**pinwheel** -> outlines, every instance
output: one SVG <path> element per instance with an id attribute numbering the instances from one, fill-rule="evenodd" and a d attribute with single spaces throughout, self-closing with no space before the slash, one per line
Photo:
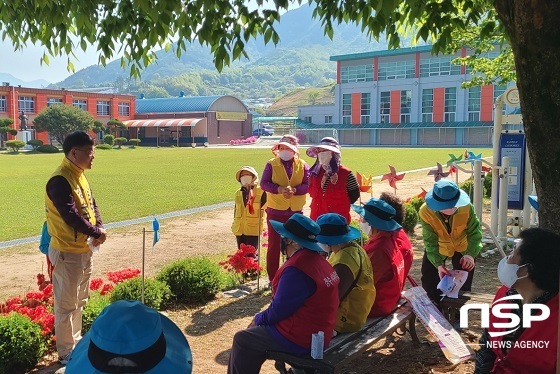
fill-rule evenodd
<path id="1" fill-rule="evenodd" d="M 457 158 L 456 156 L 452 154 L 447 154 L 450 156 L 450 160 L 448 160 L 446 166 L 448 167 L 452 166 L 453 163 L 457 161 L 461 161 L 463 157 L 463 155 L 459 155 Z"/>
<path id="2" fill-rule="evenodd" d="M 438 181 L 441 179 L 449 176 L 450 172 L 443 172 L 442 167 L 442 166 L 439 162 L 437 164 L 437 168 L 435 169 L 430 170 L 428 174 L 426 175 L 434 175 L 434 179 L 436 183 Z"/>
<path id="3" fill-rule="evenodd" d="M 390 186 L 394 188 L 396 194 L 396 182 L 401 180 L 404 178 L 405 174 L 406 173 L 404 173 L 397 175 L 397 174 L 394 167 L 390 165 L 389 164 L 390 171 L 391 172 L 383 175 L 381 180 L 388 180 Z"/>
<path id="4" fill-rule="evenodd" d="M 466 148 L 464 155 L 465 160 L 469 158 L 469 152 Z"/>
<path id="5" fill-rule="evenodd" d="M 371 193 L 372 191 L 372 175 L 370 174 L 369 178 L 366 178 L 363 174 L 356 172 L 356 176 L 360 191 L 363 192 L 367 192 Z"/>
<path id="6" fill-rule="evenodd" d="M 425 199 L 425 197 L 427 193 L 427 191 L 423 188 L 421 186 L 421 190 L 423 190 L 416 196 L 421 199 Z"/>
<path id="7" fill-rule="evenodd" d="M 468 154 L 468 159 L 471 160 L 471 166 L 474 167 L 474 161 L 479 160 L 481 160 L 482 156 L 482 153 L 480 153 L 477 155 L 476 156 L 473 152 L 469 151 Z"/>
<path id="8" fill-rule="evenodd" d="M 482 165 L 482 171 L 485 172 L 491 172 L 492 170 L 492 168 L 487 166 Z"/>
<path id="9" fill-rule="evenodd" d="M 152 227 L 154 235 L 153 239 L 152 250 L 157 242 L 160 240 L 160 235 L 159 231 L 160 227 L 158 219 L 155 216 L 152 222 Z"/>

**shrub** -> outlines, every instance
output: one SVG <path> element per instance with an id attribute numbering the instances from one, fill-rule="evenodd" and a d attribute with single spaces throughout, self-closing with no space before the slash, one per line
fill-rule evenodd
<path id="1" fill-rule="evenodd" d="M 103 137 L 103 139 L 105 144 L 112 146 L 114 143 L 115 137 L 113 135 L 109 134 L 108 134 Z"/>
<path id="2" fill-rule="evenodd" d="M 483 185 L 485 190 L 484 195 L 485 197 L 489 198 L 491 197 L 492 189 L 492 172 L 488 172 L 485 177 L 484 180 Z"/>
<path id="3" fill-rule="evenodd" d="M 42 357 L 46 349 L 46 340 L 43 336 L 39 325 L 31 321 L 29 318 L 18 313 L 11 313 L 5 316 L 0 316 L 0 374 L 18 372 L 33 368 L 39 361 Z"/>
<path id="4" fill-rule="evenodd" d="M 364 245 L 369 239 L 369 236 L 363 232 L 361 231 L 361 238 L 358 238 L 354 240 L 357 244 L 362 245 L 362 240 Z M 358 229 L 359 230 L 360 230 L 360 226 L 359 221 L 355 220 L 353 220 L 350 222 L 350 226 Z"/>
<path id="5" fill-rule="evenodd" d="M 9 134 L 13 136 L 16 136 L 18 132 L 19 131 L 15 129 L 11 129 L 11 127 L 8 131 Z"/>
<path id="6" fill-rule="evenodd" d="M 123 137 L 118 137 L 114 139 L 114 144 L 118 146 L 119 149 L 121 149 L 122 143 L 123 145 L 126 141 L 127 143 L 127 139 Z"/>
<path id="7" fill-rule="evenodd" d="M 5 143 L 6 147 L 11 148 L 12 152 L 16 153 L 18 152 L 20 148 L 24 147 L 27 144 L 23 141 L 19 140 L 10 140 Z"/>
<path id="8" fill-rule="evenodd" d="M 113 147 L 111 145 L 107 144 L 98 144 L 100 145 L 96 145 L 95 149 L 98 150 L 111 150 Z"/>
<path id="9" fill-rule="evenodd" d="M 28 140 L 27 145 L 28 145 L 32 146 L 34 151 L 36 151 L 38 147 L 42 146 L 44 144 L 42 140 L 38 139 Z"/>
<path id="10" fill-rule="evenodd" d="M 408 234 L 413 233 L 419 219 L 419 216 L 415 206 L 409 203 L 405 203 L 407 204 L 404 204 L 405 208 L 405 215 L 402 226 L 403 226 L 404 231 Z"/>
<path id="11" fill-rule="evenodd" d="M 159 310 L 167 304 L 171 296 L 171 293 L 168 285 L 161 281 L 147 278 L 145 279 L 144 302 L 146 305 Z M 136 277 L 122 282 L 115 286 L 110 296 L 110 301 L 113 302 L 119 300 L 137 300 L 141 301 L 141 297 L 142 281 L 141 277 Z"/>
<path id="12" fill-rule="evenodd" d="M 219 265 L 205 258 L 185 258 L 187 259 L 178 260 L 163 268 L 156 278 L 157 279 L 166 283 L 170 289 L 177 301 L 188 303 L 211 300 L 220 289 L 220 270 Z"/>
<path id="13" fill-rule="evenodd" d="M 109 297 L 101 295 L 98 291 L 94 291 L 90 293 L 90 297 L 88 301 L 84 307 L 82 313 L 82 333 L 85 334 L 90 329 L 93 322 L 105 307 L 111 303 Z"/>
<path id="14" fill-rule="evenodd" d="M 60 151 L 58 147 L 57 147 L 53 145 L 48 144 L 37 147 L 36 151 L 43 153 L 57 153 Z"/>
<path id="15" fill-rule="evenodd" d="M 417 196 L 413 197 L 406 203 L 412 206 L 418 212 L 421 206 L 425 203 L 425 199 L 424 199 Z"/>
<path id="16" fill-rule="evenodd" d="M 137 138 L 133 138 L 129 140 L 129 143 L 131 144 L 131 148 L 132 147 L 138 146 L 141 142 L 141 140 Z"/>
<path id="17" fill-rule="evenodd" d="M 473 199 L 474 193 L 474 179 L 471 177 L 459 185 L 460 188 L 468 194 L 472 202 Z M 487 196 L 488 191 L 484 185 L 486 183 L 486 179 L 484 179 L 484 182 L 483 187 L 482 196 Z M 490 188 L 490 192 L 491 194 L 491 190 Z"/>

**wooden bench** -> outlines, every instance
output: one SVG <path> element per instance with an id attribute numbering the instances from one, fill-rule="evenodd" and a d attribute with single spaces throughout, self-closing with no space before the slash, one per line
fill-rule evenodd
<path id="1" fill-rule="evenodd" d="M 460 291 L 458 299 L 445 297 L 440 303 L 442 313 L 448 321 L 452 324 L 459 322 L 457 317 L 460 309 L 463 305 L 470 303 L 479 303 L 492 304 L 495 296 L 496 295 L 484 293 L 470 292 L 464 292 Z"/>
<path id="2" fill-rule="evenodd" d="M 383 317 L 368 318 L 364 326 L 359 332 L 351 333 L 339 334 L 331 340 L 330 344 L 324 351 L 324 355 L 323 359 L 314 359 L 309 356 L 295 356 L 285 352 L 269 351 L 267 359 L 276 360 L 275 367 L 279 372 L 284 374 L 288 372 L 285 365 L 286 363 L 293 367 L 304 369 L 306 373 L 314 373 L 319 374 L 330 373 L 334 373 L 337 366 L 341 364 L 351 357 L 362 352 L 379 341 L 383 338 L 391 335 L 395 332 L 402 336 L 409 332 L 415 344 L 420 344 L 415 328 L 416 316 L 407 300 L 401 299 L 393 313 Z"/>

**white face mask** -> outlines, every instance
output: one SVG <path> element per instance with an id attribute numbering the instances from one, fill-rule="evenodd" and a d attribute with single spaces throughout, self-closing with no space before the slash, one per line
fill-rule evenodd
<path id="1" fill-rule="evenodd" d="M 253 176 L 247 175 L 245 175 L 240 177 L 240 181 L 241 185 L 246 186 L 252 183 L 253 179 Z"/>
<path id="2" fill-rule="evenodd" d="M 294 152 L 290 150 L 282 150 L 280 151 L 279 152 L 279 157 L 284 161 L 288 161 L 292 160 L 294 156 Z"/>
<path id="3" fill-rule="evenodd" d="M 451 208 L 442 210 L 439 211 L 442 213 L 449 216 L 453 215 L 457 210 L 458 208 L 456 207 Z"/>
<path id="4" fill-rule="evenodd" d="M 518 269 L 527 265 L 521 265 L 507 263 L 508 257 L 504 257 L 499 263 L 497 269 L 498 277 L 502 284 L 507 287 L 510 288 L 515 284 L 517 280 L 522 279 L 527 277 L 528 275 L 522 277 L 518 277 L 517 273 Z"/>
<path id="5" fill-rule="evenodd" d="M 359 223 L 360 227 L 360 230 L 367 235 L 369 235 L 371 231 L 371 227 L 368 222 L 361 222 Z"/>
<path id="6" fill-rule="evenodd" d="M 317 156 L 319 163 L 324 166 L 327 166 L 330 162 L 332 158 L 332 152 L 328 151 L 323 151 L 325 152 L 318 153 Z"/>

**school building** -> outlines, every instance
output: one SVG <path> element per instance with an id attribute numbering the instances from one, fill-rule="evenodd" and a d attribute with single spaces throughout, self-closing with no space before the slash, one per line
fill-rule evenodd
<path id="1" fill-rule="evenodd" d="M 334 91 L 334 104 L 298 107 L 297 131 L 305 134 L 308 142 L 315 143 L 323 136 L 336 136 L 342 144 L 355 145 L 409 146 L 492 146 L 493 106 L 495 99 L 505 91 L 508 87 L 491 85 L 464 89 L 460 85 L 471 78 L 470 72 L 466 67 L 450 63 L 454 58 L 468 55 L 466 47 L 454 55 L 431 55 L 432 45 L 398 49 L 331 56 L 330 60 L 337 63 L 337 81 Z M 504 114 L 514 110 L 504 105 L 502 109 Z M 490 59 L 498 55 L 498 51 L 487 54 Z"/>

